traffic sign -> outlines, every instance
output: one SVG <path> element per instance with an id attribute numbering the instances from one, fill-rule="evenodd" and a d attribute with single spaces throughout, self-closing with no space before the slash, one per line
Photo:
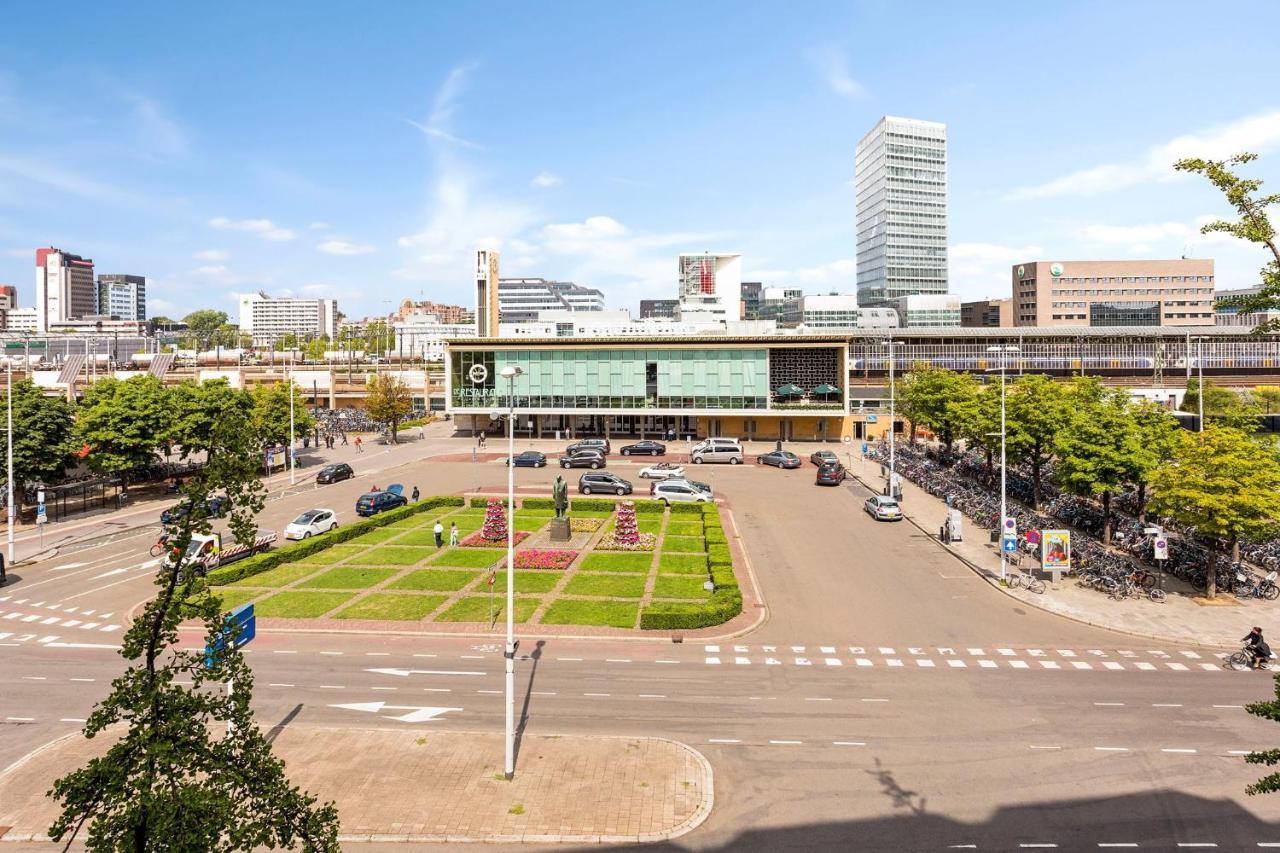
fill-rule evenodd
<path id="1" fill-rule="evenodd" d="M 877 423 L 877 414 L 868 414 L 866 417 L 866 423 Z"/>
<path id="2" fill-rule="evenodd" d="M 37 509 L 36 524 L 43 525 L 48 522 L 46 508 L 45 504 L 42 503 L 38 505 Z"/>
<path id="3" fill-rule="evenodd" d="M 1162 536 L 1155 538 L 1153 545 L 1153 555 L 1155 560 L 1164 560 L 1168 559 L 1168 541 Z"/>
<path id="4" fill-rule="evenodd" d="M 256 637 L 256 620 L 253 603 L 236 607 L 226 615 L 223 629 L 213 642 L 206 646 L 205 654 L 206 668 L 214 667 L 217 656 L 226 650 L 229 641 L 232 648 L 241 648 Z"/>
<path id="5" fill-rule="evenodd" d="M 1003 531 L 1005 536 L 1016 535 L 1016 519 L 1007 516 L 1003 521 Z"/>
<path id="6" fill-rule="evenodd" d="M 1017 543 L 1016 538 L 1007 536 L 1002 538 L 1002 550 L 1006 553 L 1016 553 Z"/>

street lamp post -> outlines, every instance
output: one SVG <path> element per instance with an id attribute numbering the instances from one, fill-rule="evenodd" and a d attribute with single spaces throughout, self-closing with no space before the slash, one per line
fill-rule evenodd
<path id="1" fill-rule="evenodd" d="M 896 391 L 894 377 L 895 363 L 894 346 L 901 343 L 891 339 L 880 343 L 888 348 L 888 370 L 890 397 L 889 448 L 889 470 L 888 493 L 889 497 L 895 497 L 895 438 L 896 416 Z"/>
<path id="2" fill-rule="evenodd" d="M 1000 352 L 1000 402 L 1000 430 L 999 435 L 1001 440 L 1000 463 L 1000 480 L 1001 486 L 1000 537 L 997 552 L 1000 565 L 1000 579 L 1005 580 L 1006 574 L 1005 570 L 1004 539 L 1006 535 L 1007 503 L 1006 450 L 1007 431 L 1006 426 L 1006 373 L 1007 353 L 1018 352 L 1019 348 L 1013 345 L 988 347 L 987 352 Z"/>
<path id="3" fill-rule="evenodd" d="M 294 388 L 293 365 L 293 354 L 291 350 L 289 357 L 288 382 L 289 404 L 290 417 L 289 452 L 290 484 L 296 485 L 296 463 L 295 459 L 296 451 Z"/>
<path id="4" fill-rule="evenodd" d="M 1205 397 L 1203 373 L 1203 357 L 1202 353 L 1203 337 L 1197 337 L 1197 356 L 1196 356 L 1198 379 L 1198 432 L 1204 432 L 1204 401 Z"/>
<path id="5" fill-rule="evenodd" d="M 7 506 L 7 561 L 11 566 L 14 560 L 15 540 L 15 493 L 13 447 L 12 376 L 12 361 L 10 357 L 7 364 L 7 481 L 8 485 Z"/>
<path id="6" fill-rule="evenodd" d="M 506 779 L 511 780 L 514 775 L 514 665 L 515 650 L 513 613 L 514 603 L 514 461 L 514 379 L 524 372 L 518 365 L 508 365 L 501 370 L 501 376 L 508 380 L 508 411 L 507 415 L 508 441 L 508 487 L 507 502 L 508 534 L 506 569 L 507 587 L 505 667 L 505 744 L 504 767 Z"/>

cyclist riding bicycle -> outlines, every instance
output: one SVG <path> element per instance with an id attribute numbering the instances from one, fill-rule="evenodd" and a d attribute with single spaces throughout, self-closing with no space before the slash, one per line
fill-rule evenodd
<path id="1" fill-rule="evenodd" d="M 1251 668 L 1258 669 L 1271 658 L 1271 649 L 1264 639 L 1262 628 L 1255 626 L 1250 633 L 1243 638 L 1247 648 L 1252 654 Z"/>

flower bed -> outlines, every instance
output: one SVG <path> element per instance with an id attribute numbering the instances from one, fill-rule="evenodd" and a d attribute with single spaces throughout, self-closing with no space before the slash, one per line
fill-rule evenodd
<path id="1" fill-rule="evenodd" d="M 595 518 L 570 518 L 570 530 L 575 533 L 586 532 L 593 532 L 599 529 L 603 523 L 603 519 Z"/>
<path id="2" fill-rule="evenodd" d="M 487 539 L 483 537 L 483 531 L 478 531 L 466 537 L 459 542 L 459 547 L 473 547 L 488 548 L 501 547 L 507 545 L 507 540 L 506 536 L 496 540 Z M 514 543 L 518 544 L 528 537 L 531 533 L 524 531 L 515 531 L 514 536 Z"/>
<path id="3" fill-rule="evenodd" d="M 656 546 L 657 535 L 650 533 L 638 533 L 636 542 L 628 543 L 618 542 L 614 534 L 607 535 L 595 546 L 596 550 L 613 551 L 653 551 Z"/>
<path id="4" fill-rule="evenodd" d="M 515 564 L 517 570 L 565 570 L 577 557 L 579 552 L 574 550 L 560 549 L 527 549 L 515 553 Z M 499 568 L 505 567 L 504 559 Z"/>

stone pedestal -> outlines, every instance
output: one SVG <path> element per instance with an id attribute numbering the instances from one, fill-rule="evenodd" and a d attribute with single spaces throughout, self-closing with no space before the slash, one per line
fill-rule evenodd
<path id="1" fill-rule="evenodd" d="M 551 542 L 569 542 L 571 538 L 570 520 L 566 517 L 552 519 L 549 530 Z"/>

